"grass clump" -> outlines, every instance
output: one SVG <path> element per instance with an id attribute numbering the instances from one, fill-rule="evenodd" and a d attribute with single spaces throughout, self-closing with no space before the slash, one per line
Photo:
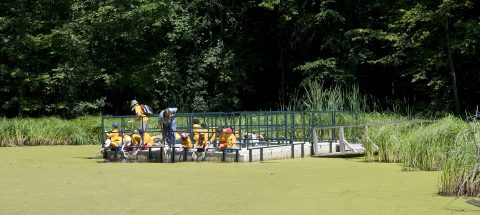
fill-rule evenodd
<path id="1" fill-rule="evenodd" d="M 14 118 L 10 119 L 4 118 L 0 118 L 0 146 L 27 146 L 50 145 L 78 145 L 95 144 L 100 142 L 100 137 L 99 133 L 100 129 L 99 122 L 99 117 L 90 116 L 86 116 L 71 120 L 66 120 L 54 117 L 42 118 Z"/>
<path id="2" fill-rule="evenodd" d="M 343 110 L 365 112 L 368 108 L 367 100 L 367 96 L 361 95 L 358 86 L 346 87 L 335 86 L 328 88 L 324 87 L 322 82 L 311 81 L 306 83 L 305 88 L 305 94 L 301 100 L 303 101 L 303 106 L 305 110 L 330 110 L 345 111 Z"/>
<path id="3" fill-rule="evenodd" d="M 363 136 L 363 141 L 366 151 L 365 161 L 370 162 L 374 161 L 392 163 L 399 162 L 400 160 L 399 154 L 400 147 L 406 127 L 395 124 L 390 124 L 379 127 L 375 127 L 369 130 L 368 134 Z M 374 151 L 378 146 L 378 155 L 376 156 L 374 155 Z"/>
<path id="4" fill-rule="evenodd" d="M 419 127 L 411 132 L 406 138 L 406 141 L 401 146 L 401 150 L 400 150 L 402 161 L 402 166 L 405 170 L 416 169 L 429 171 L 440 170 L 447 156 L 447 152 L 451 151 L 454 146 L 455 138 L 462 129 L 466 128 L 467 124 L 460 119 L 453 116 L 448 116 L 428 125 Z"/>
<path id="5" fill-rule="evenodd" d="M 480 134 L 478 131 L 480 128 L 480 122 L 471 122 L 467 128 L 463 128 L 458 134 L 455 140 L 454 145 L 446 155 L 440 178 L 440 193 L 445 195 L 468 196 L 480 196 Z"/>

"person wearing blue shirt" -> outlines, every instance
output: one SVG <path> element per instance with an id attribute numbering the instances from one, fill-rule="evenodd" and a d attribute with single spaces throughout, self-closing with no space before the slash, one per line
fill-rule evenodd
<path id="1" fill-rule="evenodd" d="M 162 127 L 162 135 L 164 140 L 169 145 L 167 146 L 172 147 L 175 143 L 175 136 L 177 121 L 176 123 L 175 113 L 176 113 L 178 109 L 176 108 L 166 108 L 160 112 L 157 123 L 158 122 Z"/>

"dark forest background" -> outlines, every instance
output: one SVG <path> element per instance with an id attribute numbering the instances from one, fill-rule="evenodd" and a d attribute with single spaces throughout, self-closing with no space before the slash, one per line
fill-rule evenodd
<path id="1" fill-rule="evenodd" d="M 275 110 L 303 97 L 306 86 L 313 82 L 324 88 L 358 86 L 360 93 L 374 100 L 379 110 L 394 106 L 412 107 L 423 112 L 448 112 L 460 114 L 473 109 L 480 103 L 480 53 L 480 2 L 473 0 L 343 0 L 256 0 L 246 1 L 218 0 L 36 0 L 3 0 L 0 4 L 0 108 L 2 116 L 51 116 L 73 117 L 88 114 L 129 114 L 131 99 L 151 105 L 156 111 L 168 106 L 178 106 L 182 112 L 195 111 Z"/>

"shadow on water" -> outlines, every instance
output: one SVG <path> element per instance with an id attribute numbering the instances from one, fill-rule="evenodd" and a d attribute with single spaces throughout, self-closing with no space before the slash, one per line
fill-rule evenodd
<path id="1" fill-rule="evenodd" d="M 131 159 L 115 159 L 117 160 L 109 159 L 101 159 L 103 160 L 98 160 L 95 162 L 100 163 L 158 163 L 154 161 L 143 161 L 142 159 L 142 161 Z"/>
<path id="2" fill-rule="evenodd" d="M 92 157 L 85 156 L 82 156 L 78 157 L 74 157 L 72 158 L 79 159 L 86 159 L 91 160 L 102 159 L 102 157 L 98 156 L 90 156 Z"/>
<path id="3" fill-rule="evenodd" d="M 255 162 L 253 163 L 267 164 L 276 164 L 279 162 L 271 161 L 262 161 L 260 162 Z"/>

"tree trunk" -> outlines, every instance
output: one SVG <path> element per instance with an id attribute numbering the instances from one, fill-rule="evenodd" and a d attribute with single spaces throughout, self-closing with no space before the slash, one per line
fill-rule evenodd
<path id="1" fill-rule="evenodd" d="M 447 16 L 445 25 L 445 29 L 447 44 L 448 62 L 450 70 L 450 74 L 452 79 L 452 86 L 454 94 L 455 106 L 457 115 L 460 115 L 460 101 L 458 93 L 458 89 L 457 85 L 456 74 L 454 67 L 453 57 L 452 56 L 451 43 L 449 33 L 450 24 L 449 19 Z"/>

